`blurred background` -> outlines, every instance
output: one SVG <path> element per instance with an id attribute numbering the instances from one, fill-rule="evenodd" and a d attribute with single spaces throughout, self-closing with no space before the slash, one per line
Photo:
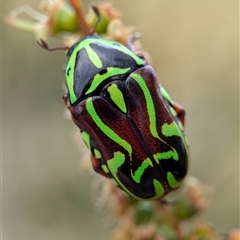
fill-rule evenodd
<path id="1" fill-rule="evenodd" d="M 85 150 L 79 148 L 72 138 L 76 129 L 71 121 L 64 117 L 64 105 L 62 99 L 62 86 L 63 78 L 62 65 L 66 63 L 67 58 L 61 51 L 50 53 L 41 49 L 32 35 L 16 30 L 2 24 L 2 166 L 3 240 L 36 240 L 91 239 L 106 240 L 113 225 L 105 211 L 95 207 L 91 190 L 96 174 L 80 170 L 80 159 Z M 186 124 L 186 131 L 190 144 L 191 164 L 189 173 L 200 179 L 202 183 L 213 187 L 214 191 L 208 208 L 195 221 L 200 220 L 213 223 L 220 234 L 226 232 L 230 228 L 239 226 L 239 96 L 238 67 L 239 63 L 238 48 L 238 0 L 194 0 L 188 1 L 182 0 L 116 1 L 112 0 L 113 6 L 122 12 L 122 19 L 126 26 L 135 26 L 137 31 L 141 32 L 141 42 L 152 58 L 154 67 L 162 84 L 168 91 L 173 99 L 185 107 L 187 113 Z M 28 4 L 38 10 L 39 0 L 11 0 L 2 2 L 2 11 L 3 15 L 22 4 Z M 91 2 L 83 0 L 86 11 Z"/>

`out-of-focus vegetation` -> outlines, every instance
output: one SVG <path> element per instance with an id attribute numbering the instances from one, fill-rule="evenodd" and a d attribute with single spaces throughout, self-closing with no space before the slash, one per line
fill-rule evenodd
<path id="1" fill-rule="evenodd" d="M 107 239 L 113 222 L 105 209 L 94 208 L 97 194 L 91 194 L 92 184 L 102 180 L 96 174 L 80 170 L 79 165 L 82 154 L 85 150 L 79 149 L 72 139 L 76 129 L 71 121 L 63 117 L 65 107 L 61 98 L 62 92 L 61 86 L 64 77 L 61 68 L 67 59 L 63 52 L 50 53 L 42 50 L 36 43 L 35 37 L 2 25 L 3 30 L 2 41 L 2 121 L 2 151 L 3 239 L 52 239 Z M 212 1 L 203 0 L 179 1 L 152 0 L 147 2 L 133 0 L 113 1 L 114 7 L 122 12 L 122 19 L 127 26 L 132 25 L 142 34 L 141 41 L 144 47 L 150 54 L 160 81 L 175 100 L 183 105 L 187 112 L 186 130 L 190 145 L 191 161 L 190 174 L 196 176 L 205 184 L 212 186 L 214 190 L 209 208 L 197 218 L 214 224 L 219 233 L 224 233 L 230 228 L 239 226 L 239 134 L 238 31 L 238 3 L 232 0 Z M 2 2 L 4 15 L 21 4 L 28 4 L 36 9 L 39 1 L 17 0 Z M 59 45 L 57 40 L 52 40 L 51 45 Z M 84 1 L 86 10 L 91 1 Z"/>

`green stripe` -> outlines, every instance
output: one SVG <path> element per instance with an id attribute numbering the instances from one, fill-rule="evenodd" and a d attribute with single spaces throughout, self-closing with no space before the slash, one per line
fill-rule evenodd
<path id="1" fill-rule="evenodd" d="M 181 183 L 177 181 L 174 176 L 171 172 L 168 172 L 167 175 L 168 182 L 171 188 L 175 188 L 179 186 L 180 184 Z"/>
<path id="2" fill-rule="evenodd" d="M 165 123 L 162 126 L 162 134 L 167 137 L 178 136 L 182 138 L 182 133 L 179 128 L 175 122 L 173 122 L 169 124 Z"/>
<path id="3" fill-rule="evenodd" d="M 170 150 L 166 152 L 157 153 L 153 155 L 154 158 L 157 163 L 159 164 L 159 160 L 170 159 L 172 158 L 177 161 L 179 160 L 179 157 L 177 152 L 174 148 L 173 150 Z"/>
<path id="4" fill-rule="evenodd" d="M 83 131 L 84 132 L 81 132 L 82 137 L 85 143 L 89 150 L 90 149 L 91 151 L 90 141 L 90 137 L 88 133 L 87 135 L 87 133 Z"/>
<path id="5" fill-rule="evenodd" d="M 85 48 L 86 51 L 90 60 L 97 68 L 101 68 L 102 67 L 102 63 L 98 55 L 94 52 L 90 46 L 90 44 L 95 42 L 97 40 L 93 39 L 85 39 L 85 40 L 80 42 L 73 51 L 70 57 L 69 61 L 67 65 L 65 74 L 66 78 L 66 81 L 69 93 L 70 101 L 72 103 L 74 103 L 77 99 L 74 89 L 74 71 L 76 63 L 77 55 L 80 50 L 84 48 Z"/>
<path id="6" fill-rule="evenodd" d="M 149 166 L 153 167 L 153 165 L 150 159 L 151 158 L 148 158 L 143 161 L 142 162 L 141 166 L 139 166 L 137 170 L 133 173 L 132 169 L 131 168 L 131 173 L 133 180 L 137 183 L 141 183 L 141 178 L 145 171 L 148 167 Z"/>
<path id="7" fill-rule="evenodd" d="M 177 151 L 163 140 L 160 137 L 157 130 L 156 115 L 154 104 L 151 94 L 147 85 L 145 81 L 140 74 L 132 73 L 130 76 L 137 81 L 139 85 L 143 92 L 145 98 L 150 124 L 150 131 L 153 137 L 157 138 L 161 141 L 163 142 L 170 147 L 171 147 L 172 150 L 167 152 L 158 153 L 153 156 L 157 164 L 159 160 L 164 159 L 168 159 L 172 157 L 173 157 L 174 160 L 178 160 L 179 158 Z M 177 134 L 181 133 L 177 127 L 176 129 L 176 125 L 168 124 L 165 123 L 162 127 L 162 134 L 165 136 L 170 136 L 170 134 Z M 182 136 L 180 135 L 175 135 L 178 136 Z M 167 94 L 166 91 L 165 94 Z"/>
<path id="8" fill-rule="evenodd" d="M 156 118 L 156 114 L 152 97 L 147 85 L 146 84 L 145 80 L 143 79 L 141 75 L 134 73 L 133 72 L 130 76 L 135 80 L 137 81 L 143 92 L 146 102 L 147 109 L 150 123 L 150 129 L 151 133 L 154 137 L 159 139 L 161 140 L 159 136 L 157 131 Z"/>
<path id="9" fill-rule="evenodd" d="M 107 88 L 109 89 L 107 89 L 110 95 L 110 97 L 112 100 L 118 107 L 122 112 L 126 113 L 127 111 L 127 109 L 124 98 L 122 91 L 120 90 L 116 84 L 112 84 Z"/>
<path id="10" fill-rule="evenodd" d="M 94 156 L 98 159 L 102 158 L 101 157 L 101 153 L 96 149 L 92 150 L 94 151 Z"/>
<path id="11" fill-rule="evenodd" d="M 175 117 L 177 117 L 177 113 L 175 109 L 174 108 L 170 106 L 169 108 L 170 108 L 171 115 Z"/>
<path id="12" fill-rule="evenodd" d="M 113 158 L 108 160 L 107 163 L 109 169 L 112 174 L 114 179 L 117 184 L 118 185 L 129 195 L 133 197 L 138 198 L 137 196 L 136 196 L 131 192 L 125 186 L 118 177 L 117 173 L 119 168 L 120 168 L 125 161 L 125 156 L 122 152 L 116 151 L 118 152 L 114 152 L 114 156 Z"/>
<path id="13" fill-rule="evenodd" d="M 89 114 L 92 118 L 96 125 L 100 128 L 102 132 L 112 140 L 125 149 L 129 154 L 129 158 L 131 159 L 132 153 L 132 149 L 131 145 L 114 132 L 114 131 L 105 124 L 103 123 L 101 119 L 98 115 L 93 105 L 92 98 L 88 98 L 86 102 L 86 108 Z M 135 195 L 125 187 L 126 186 L 122 183 L 117 174 L 118 170 L 123 164 L 125 161 L 125 156 L 122 152 L 118 151 L 119 152 L 114 152 L 114 156 L 112 159 L 108 159 L 107 161 L 107 165 L 111 173 L 119 186 L 128 194 L 138 199 L 142 199 Z M 150 159 L 146 159 L 143 163 L 136 171 L 136 172 L 132 174 L 133 180 L 140 183 L 140 179 L 143 174 L 145 170 L 148 166 L 152 166 L 153 168 L 153 165 Z M 160 182 L 154 179 L 154 182 L 153 182 L 157 196 L 158 197 L 159 197 L 163 194 L 164 190 Z M 103 168 L 104 172 L 108 172 L 107 171 L 106 167 Z M 156 199 L 155 195 L 152 199 Z"/>
<path id="14" fill-rule="evenodd" d="M 126 73 L 132 68 L 124 68 L 124 69 L 113 67 L 109 67 L 105 70 L 107 70 L 107 72 L 103 74 L 99 74 L 99 73 L 95 75 L 92 81 L 91 85 L 87 91 L 86 90 L 85 95 L 89 94 L 95 90 L 99 85 L 100 84 L 104 81 L 113 76 L 117 75 L 121 75 Z"/>
<path id="15" fill-rule="evenodd" d="M 160 85 L 160 90 L 161 94 L 163 97 L 164 98 L 169 102 L 172 104 L 173 104 L 173 102 L 170 96 L 166 90 L 161 86 Z"/>
<path id="16" fill-rule="evenodd" d="M 109 170 L 107 166 L 103 164 L 102 163 L 101 167 L 103 171 L 107 174 L 109 173 Z"/>
<path id="17" fill-rule="evenodd" d="M 103 122 L 97 113 L 94 107 L 92 100 L 92 98 L 88 98 L 86 102 L 86 108 L 89 114 L 92 118 L 95 123 L 101 131 L 113 141 L 124 148 L 129 154 L 130 158 L 131 158 L 132 153 L 132 149 L 131 145 L 117 134 L 108 126 Z"/>
<path id="18" fill-rule="evenodd" d="M 108 160 L 107 163 L 109 169 L 112 174 L 113 178 L 114 179 L 112 179 L 114 183 L 122 188 L 128 195 L 140 200 L 142 200 L 142 198 L 140 198 L 132 193 L 121 181 L 118 177 L 117 173 L 119 168 L 120 168 L 125 161 L 125 155 L 121 152 L 117 151 L 119 152 L 114 152 L 114 156 L 113 158 Z M 161 183 L 156 179 L 154 179 L 153 182 L 154 187 L 156 195 L 152 198 L 151 198 L 148 200 L 159 198 L 164 194 L 164 189 Z M 149 165 L 149 162 L 146 158 L 146 163 L 147 161 Z"/>
<path id="19" fill-rule="evenodd" d="M 92 41 L 91 42 L 87 41 L 84 40 L 79 43 L 73 51 L 71 55 L 67 65 L 65 74 L 66 78 L 66 83 L 68 88 L 70 100 L 71 103 L 74 103 L 77 99 L 76 94 L 75 96 L 74 85 L 74 72 L 77 56 L 77 54 L 81 49 L 86 48 L 87 48 Z"/>
<path id="20" fill-rule="evenodd" d="M 95 67 L 99 69 L 102 68 L 103 64 L 102 66 L 102 62 L 97 53 L 89 46 L 89 45 L 85 47 L 85 49 L 91 62 L 95 65 Z"/>
<path id="21" fill-rule="evenodd" d="M 69 95 L 69 97 L 70 103 L 74 103 L 77 99 L 76 94 L 75 96 L 74 85 L 74 74 L 75 62 L 73 65 L 73 60 L 71 57 L 69 63 L 68 61 L 68 66 L 67 66 L 65 75 L 66 79 L 66 84 L 68 89 Z"/>
<path id="22" fill-rule="evenodd" d="M 153 199 L 159 198 L 163 195 L 165 191 L 163 186 L 160 181 L 159 182 L 156 178 L 155 180 L 154 178 L 153 183 L 155 190 L 156 195 Z"/>

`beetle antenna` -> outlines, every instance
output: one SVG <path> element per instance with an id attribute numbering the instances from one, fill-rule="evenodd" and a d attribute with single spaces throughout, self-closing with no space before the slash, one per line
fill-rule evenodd
<path id="1" fill-rule="evenodd" d="M 69 47 L 65 46 L 56 47 L 52 48 L 50 48 L 46 41 L 45 41 L 42 39 L 39 40 L 41 41 L 37 41 L 38 45 L 44 49 L 48 51 L 54 51 L 61 50 L 68 51 L 69 49 Z"/>
<path id="2" fill-rule="evenodd" d="M 141 34 L 139 32 L 135 32 L 128 41 L 127 44 L 128 48 L 133 52 L 135 52 L 134 42 L 140 38 L 141 36 Z"/>
<path id="3" fill-rule="evenodd" d="M 101 20 L 101 17 L 99 9 L 96 5 L 92 5 L 92 9 L 94 12 L 97 18 L 92 28 L 90 29 L 89 34 L 89 35 L 93 35 L 94 34 L 97 27 Z"/>

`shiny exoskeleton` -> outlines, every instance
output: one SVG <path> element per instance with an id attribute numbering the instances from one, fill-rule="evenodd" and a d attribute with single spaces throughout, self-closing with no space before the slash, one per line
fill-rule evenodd
<path id="1" fill-rule="evenodd" d="M 187 172 L 188 166 L 188 148 L 183 129 L 185 112 L 181 107 L 172 101 L 168 94 L 160 84 L 152 67 L 142 58 L 133 53 L 130 49 L 116 42 L 104 40 L 94 35 L 82 39 L 69 49 L 68 53 L 69 59 L 65 73 L 68 92 L 64 96 L 64 100 L 71 113 L 72 119 L 79 128 L 85 142 L 91 153 L 92 164 L 95 171 L 113 180 L 115 184 L 129 195 L 138 199 L 158 199 L 175 189 L 180 185 Z"/>

